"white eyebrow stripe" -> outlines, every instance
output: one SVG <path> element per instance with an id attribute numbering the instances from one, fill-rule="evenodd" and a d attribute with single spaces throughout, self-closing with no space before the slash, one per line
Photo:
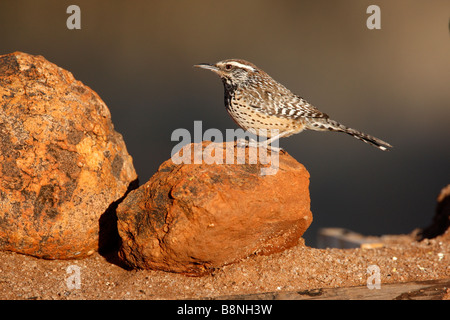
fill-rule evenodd
<path id="1" fill-rule="evenodd" d="M 235 67 L 246 69 L 251 71 L 255 71 L 256 70 L 252 67 L 248 65 L 242 64 L 238 62 L 234 61 L 231 61 L 227 63 L 235 66 L 237 66 Z"/>

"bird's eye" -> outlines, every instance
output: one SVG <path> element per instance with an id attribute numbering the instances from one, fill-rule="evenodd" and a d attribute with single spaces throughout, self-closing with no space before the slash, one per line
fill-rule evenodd
<path id="1" fill-rule="evenodd" d="M 232 65 L 230 64 L 226 64 L 225 67 L 226 70 L 231 70 L 232 69 Z"/>

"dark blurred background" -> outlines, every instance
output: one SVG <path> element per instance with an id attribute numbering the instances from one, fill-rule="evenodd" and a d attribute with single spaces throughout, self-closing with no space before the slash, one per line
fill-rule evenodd
<path id="1" fill-rule="evenodd" d="M 1 0 L 0 5 L 0 54 L 18 51 L 39 55 L 72 72 L 74 76 L 97 92 L 109 107 L 116 130 L 123 135 L 142 184 L 154 174 L 160 164 L 169 158 L 173 147 L 179 142 L 171 142 L 171 132 L 179 127 L 193 131 L 193 120 L 203 120 L 203 130 L 210 128 L 236 128 L 223 106 L 223 88 L 219 78 L 208 72 L 192 68 L 193 64 L 232 58 L 241 58 L 251 61 L 296 93 L 336 120 L 390 142 L 395 148 L 390 152 L 383 152 L 344 134 L 307 132 L 281 140 L 280 145 L 307 168 L 311 175 L 310 189 L 314 222 L 305 235 L 307 245 L 314 246 L 318 229 L 324 227 L 341 227 L 372 235 L 407 233 L 431 223 L 438 193 L 450 180 L 450 38 L 449 31 L 450 1 L 424 0 L 368 1 L 361 0 L 317 1 L 123 1 Z M 368 30 L 366 8 L 373 3 L 381 7 L 381 30 Z M 66 9 L 71 3 L 81 7 L 81 30 L 68 30 Z"/>

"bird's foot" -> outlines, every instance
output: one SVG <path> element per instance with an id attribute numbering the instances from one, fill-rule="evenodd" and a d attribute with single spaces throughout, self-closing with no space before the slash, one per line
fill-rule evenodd
<path id="1" fill-rule="evenodd" d="M 257 142 L 253 140 L 251 142 L 250 140 L 249 146 L 251 146 L 259 148 L 266 148 L 272 152 L 278 153 L 281 151 L 285 151 L 280 147 L 276 147 L 269 144 L 265 141 L 259 142 Z"/>
<path id="2" fill-rule="evenodd" d="M 259 148 L 268 148 L 266 149 L 273 151 L 271 152 L 280 153 L 278 152 L 283 151 L 285 150 L 280 147 L 276 147 L 266 143 L 266 141 L 259 142 L 255 140 L 250 138 L 249 141 L 243 138 L 237 140 L 237 147 L 244 148 L 248 146 L 248 147 Z"/>
<path id="3" fill-rule="evenodd" d="M 244 138 L 240 138 L 238 139 L 237 140 L 237 147 L 242 148 L 243 148 L 247 147 L 248 143 L 246 139 Z"/>

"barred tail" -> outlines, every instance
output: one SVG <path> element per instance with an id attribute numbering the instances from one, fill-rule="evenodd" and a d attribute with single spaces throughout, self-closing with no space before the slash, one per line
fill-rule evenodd
<path id="1" fill-rule="evenodd" d="M 362 141 L 380 149 L 384 151 L 388 151 L 392 146 L 388 143 L 382 140 L 354 129 L 345 126 L 333 120 L 326 118 L 316 118 L 308 124 L 306 128 L 319 131 L 330 131 L 343 132 L 348 134 Z"/>

